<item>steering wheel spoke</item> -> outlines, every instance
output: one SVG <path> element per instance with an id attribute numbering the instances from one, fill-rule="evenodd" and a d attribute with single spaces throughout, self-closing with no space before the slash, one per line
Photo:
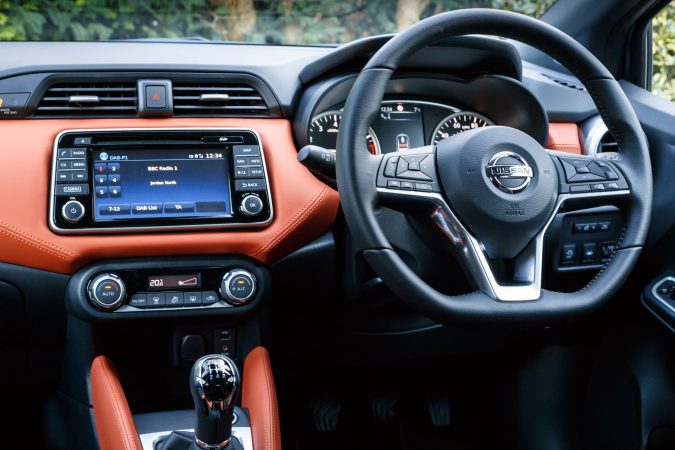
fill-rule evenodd
<path id="1" fill-rule="evenodd" d="M 435 152 L 432 146 L 426 146 L 398 152 L 383 154 L 378 171 L 376 183 L 379 201 L 382 205 L 407 213 L 426 212 L 442 198 L 436 167 Z"/>
<path id="2" fill-rule="evenodd" d="M 552 157 L 559 172 L 559 191 L 558 208 L 567 211 L 587 208 L 597 206 L 616 203 L 630 195 L 630 184 L 626 176 L 612 160 L 605 158 L 582 156 L 574 157 L 557 155 Z"/>

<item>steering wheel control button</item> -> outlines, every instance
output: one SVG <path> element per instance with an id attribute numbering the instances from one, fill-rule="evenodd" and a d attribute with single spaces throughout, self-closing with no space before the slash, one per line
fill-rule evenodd
<path id="1" fill-rule="evenodd" d="M 202 292 L 202 304 L 205 306 L 211 305 L 217 303 L 220 299 L 216 292 L 210 291 L 204 291 L 206 292 Z"/>
<path id="2" fill-rule="evenodd" d="M 165 292 L 166 306 L 169 307 L 178 307 L 183 306 L 184 296 L 182 292 Z"/>
<path id="3" fill-rule="evenodd" d="M 587 242 L 583 244 L 583 250 L 581 262 L 584 263 L 592 263 L 596 261 L 597 255 L 597 246 L 595 242 Z"/>
<path id="4" fill-rule="evenodd" d="M 431 192 L 432 190 L 432 185 L 427 183 L 415 183 L 415 190 L 418 191 L 427 192 Z"/>
<path id="5" fill-rule="evenodd" d="M 570 187 L 570 192 L 573 193 L 580 193 L 588 192 L 592 191 L 590 185 L 573 185 L 571 186 Z"/>
<path id="6" fill-rule="evenodd" d="M 92 303 L 100 309 L 109 310 L 113 310 L 122 305 L 126 295 L 126 290 L 125 285 L 121 278 L 114 274 L 102 274 L 91 280 L 87 289 L 89 298 Z"/>
<path id="7" fill-rule="evenodd" d="M 62 211 L 62 215 L 63 219 L 70 223 L 74 224 L 79 222 L 83 218 L 85 214 L 85 208 L 83 204 L 78 201 L 72 200 L 64 204 Z"/>
<path id="8" fill-rule="evenodd" d="M 147 308 L 162 308 L 166 306 L 166 298 L 165 293 L 161 292 L 151 293 L 147 294 Z"/>
<path id="9" fill-rule="evenodd" d="M 184 294 L 184 306 L 201 306 L 202 304 L 202 293 L 200 292 L 187 292 L 185 293 Z"/>
<path id="10" fill-rule="evenodd" d="M 229 271 L 223 276 L 220 287 L 220 292 L 222 296 L 227 302 L 236 306 L 245 304 L 254 296 L 257 288 L 257 284 L 255 276 L 247 270 L 239 269 Z"/>
<path id="11" fill-rule="evenodd" d="M 143 293 L 136 293 L 131 296 L 129 300 L 129 306 L 130 306 L 143 309 L 147 307 L 147 294 Z"/>
<path id="12" fill-rule="evenodd" d="M 264 206 L 262 200 L 257 196 L 253 195 L 249 195 L 244 197 L 241 203 L 240 209 L 245 215 L 250 217 L 254 217 L 258 215 L 262 212 Z"/>
<path id="13" fill-rule="evenodd" d="M 400 189 L 400 181 L 396 180 L 388 180 L 387 183 L 387 188 L 396 189 Z"/>
<path id="14" fill-rule="evenodd" d="M 567 265 L 571 265 L 575 263 L 577 254 L 577 248 L 576 244 L 565 244 L 562 246 L 561 259 L 561 264 Z"/>
<path id="15" fill-rule="evenodd" d="M 412 190 L 414 189 L 414 185 L 412 182 L 406 181 L 401 181 L 400 184 L 400 188 L 404 190 Z"/>
<path id="16" fill-rule="evenodd" d="M 384 172 L 384 176 L 389 177 L 394 177 L 396 176 L 396 172 L 399 159 L 398 157 L 389 157 L 389 158 L 386 164 Z"/>

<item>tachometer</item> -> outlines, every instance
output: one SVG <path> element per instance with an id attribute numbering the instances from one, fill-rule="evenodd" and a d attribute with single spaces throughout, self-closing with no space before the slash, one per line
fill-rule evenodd
<path id="1" fill-rule="evenodd" d="M 491 120 L 479 114 L 471 112 L 458 112 L 448 116 L 441 121 L 436 128 L 432 136 L 432 144 L 435 145 L 442 140 L 459 133 L 473 129 L 493 125 L 495 125 Z"/>
<path id="2" fill-rule="evenodd" d="M 309 144 L 316 145 L 327 149 L 336 150 L 337 135 L 341 121 L 342 113 L 338 111 L 328 111 L 316 116 L 312 121 L 309 130 Z M 373 154 L 380 154 L 380 147 L 376 136 L 373 131 L 369 128 L 366 140 L 369 151 Z"/>

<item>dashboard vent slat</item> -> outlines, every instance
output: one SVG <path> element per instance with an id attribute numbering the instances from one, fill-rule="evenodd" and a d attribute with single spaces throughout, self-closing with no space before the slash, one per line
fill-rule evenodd
<path id="1" fill-rule="evenodd" d="M 243 82 L 207 82 L 203 83 L 173 82 L 173 88 L 174 116 L 271 116 L 270 109 L 258 89 Z"/>
<path id="2" fill-rule="evenodd" d="M 81 117 L 94 116 L 136 116 L 137 106 L 136 82 L 126 82 L 106 83 L 94 82 L 86 83 L 64 83 L 51 86 L 43 96 L 34 114 L 38 117 L 52 117 L 75 116 Z"/>

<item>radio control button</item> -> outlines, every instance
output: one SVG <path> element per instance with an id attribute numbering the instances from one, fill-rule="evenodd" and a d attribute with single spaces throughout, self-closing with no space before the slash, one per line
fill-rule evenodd
<path id="1" fill-rule="evenodd" d="M 71 168 L 73 169 L 82 170 L 86 169 L 87 165 L 85 160 L 81 160 L 77 159 L 79 160 L 72 160 L 71 163 Z"/>
<path id="2" fill-rule="evenodd" d="M 262 200 L 258 197 L 254 195 L 247 195 L 242 201 L 240 209 L 245 215 L 251 217 L 256 216 L 262 212 L 263 208 L 263 204 Z"/>
<path id="3" fill-rule="evenodd" d="M 85 213 L 85 209 L 81 202 L 71 200 L 64 205 L 62 209 L 62 217 L 68 222 L 73 224 L 79 222 L 83 217 Z"/>
<path id="4" fill-rule="evenodd" d="M 130 213 L 130 204 L 104 204 L 99 206 L 99 214 L 107 216 L 122 215 L 126 215 Z"/>
<path id="5" fill-rule="evenodd" d="M 236 158 L 236 156 L 260 156 L 260 147 L 257 145 L 233 145 L 233 154 Z"/>
<path id="6" fill-rule="evenodd" d="M 161 292 L 155 293 L 148 293 L 146 302 L 148 308 L 161 308 L 166 306 L 166 302 L 165 293 Z"/>
<path id="7" fill-rule="evenodd" d="M 56 178 L 57 182 L 68 182 L 73 181 L 73 172 L 69 171 L 57 171 L 57 173 Z"/>
<path id="8" fill-rule="evenodd" d="M 125 284 L 120 277 L 114 274 L 102 274 L 90 281 L 87 291 L 90 301 L 96 306 L 101 309 L 109 310 L 113 310 L 121 306 L 125 298 L 126 292 Z"/>
<path id="9" fill-rule="evenodd" d="M 251 170 L 248 168 L 235 168 L 234 173 L 235 178 L 250 178 L 251 176 Z"/>
<path id="10" fill-rule="evenodd" d="M 118 163 L 108 163 L 107 166 L 108 173 L 115 174 L 120 172 L 120 164 Z"/>
<path id="11" fill-rule="evenodd" d="M 107 175 L 103 174 L 96 174 L 94 177 L 94 181 L 96 185 L 106 185 L 107 181 Z"/>
<path id="12" fill-rule="evenodd" d="M 88 172 L 85 170 L 77 170 L 72 172 L 73 174 L 73 181 L 84 182 L 88 180 Z"/>
<path id="13" fill-rule="evenodd" d="M 90 137 L 76 137 L 74 140 L 74 145 L 81 146 L 87 146 L 92 144 L 92 138 Z"/>
<path id="14" fill-rule="evenodd" d="M 220 292 L 227 302 L 233 305 L 237 306 L 246 304 L 256 293 L 257 285 L 255 276 L 247 270 L 239 269 L 230 271 L 223 276 L 220 287 Z"/>
<path id="15" fill-rule="evenodd" d="M 117 174 L 110 174 L 112 175 L 108 175 L 108 183 L 112 185 L 118 185 L 120 184 L 121 176 Z"/>
<path id="16" fill-rule="evenodd" d="M 110 186 L 109 189 L 109 194 L 111 198 L 117 198 L 121 196 L 122 190 L 121 186 Z"/>
<path id="17" fill-rule="evenodd" d="M 94 166 L 94 173 L 97 174 L 103 174 L 107 173 L 107 164 L 105 163 L 95 163 Z"/>
<path id="18" fill-rule="evenodd" d="M 143 293 L 136 293 L 131 296 L 129 302 L 129 306 L 135 307 L 138 308 L 146 308 L 147 306 L 146 299 L 147 301 L 147 294 Z"/>
<path id="19" fill-rule="evenodd" d="M 174 203 L 164 203 L 164 212 L 168 214 L 185 213 L 193 213 L 195 209 L 195 204 L 192 202 L 176 202 Z"/>
<path id="20" fill-rule="evenodd" d="M 264 179 L 249 179 L 245 180 L 235 180 L 235 191 L 262 191 L 266 190 L 266 184 Z"/>
<path id="21" fill-rule="evenodd" d="M 131 209 L 132 213 L 140 215 L 145 214 L 161 214 L 163 211 L 163 203 L 140 203 L 138 204 L 132 204 Z M 111 187 L 109 188 L 111 192 L 116 187 Z"/>
<path id="22" fill-rule="evenodd" d="M 72 158 L 82 158 L 82 159 L 86 158 L 86 149 L 73 149 L 72 148 L 71 153 Z"/>
<path id="23" fill-rule="evenodd" d="M 200 292 L 187 292 L 185 293 L 184 294 L 184 306 L 201 306 L 202 304 L 202 293 Z"/>
<path id="24" fill-rule="evenodd" d="M 57 169 L 60 170 L 67 170 L 72 168 L 71 163 L 71 161 L 63 160 L 65 161 L 58 161 L 57 164 Z"/>

